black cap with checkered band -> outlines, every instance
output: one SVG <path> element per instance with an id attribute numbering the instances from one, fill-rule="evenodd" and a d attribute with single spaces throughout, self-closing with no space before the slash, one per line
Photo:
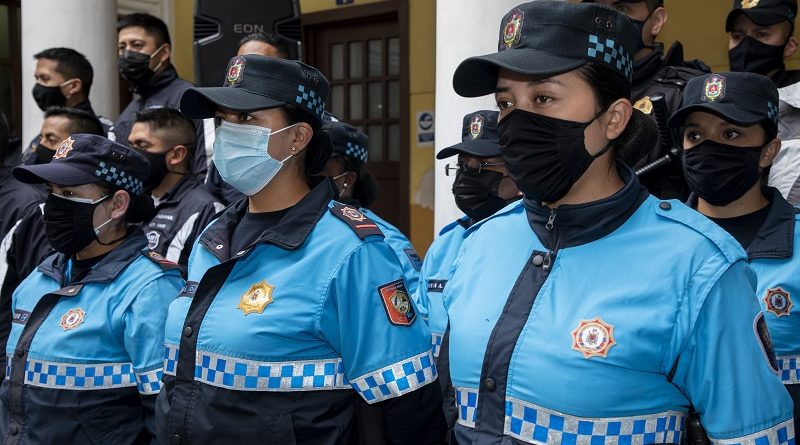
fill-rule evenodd
<path id="1" fill-rule="evenodd" d="M 454 74 L 453 83 L 456 93 L 466 97 L 475 97 L 493 93 L 495 89 L 499 68 L 541 79 L 571 71 L 593 62 L 611 69 L 630 81 L 633 69 L 632 52 L 639 34 L 635 24 L 625 15 L 613 9 L 600 5 L 589 3 L 572 4 L 568 2 L 539 0 L 517 6 L 505 15 L 500 24 L 498 52 L 482 56 L 468 58 L 459 65 Z"/>
<path id="2" fill-rule="evenodd" d="M 325 120 L 323 123 L 322 131 L 328 135 L 332 148 L 332 152 L 346 157 L 358 163 L 366 163 L 368 159 L 368 136 L 362 131 L 356 127 L 341 121 Z"/>
<path id="3" fill-rule="evenodd" d="M 122 189 L 136 197 L 141 196 L 144 190 L 143 185 L 149 174 L 150 166 L 148 160 L 137 151 L 101 136 L 86 134 L 73 134 L 63 141 L 56 150 L 51 163 L 16 167 L 12 173 L 18 181 L 32 184 L 41 183 L 51 183 L 64 186 L 73 186 L 103 182 L 114 188 Z"/>
<path id="4" fill-rule="evenodd" d="M 778 114 L 779 98 L 777 89 L 770 78 L 758 74 L 746 72 L 723 72 L 703 75 L 691 79 L 685 87 L 680 107 L 672 116 L 668 122 L 671 127 L 682 127 L 689 115 L 696 111 L 705 111 L 713 113 L 734 124 L 745 125 L 762 124 L 768 136 L 774 137 L 778 130 Z"/>
<path id="5" fill-rule="evenodd" d="M 222 108 L 237 111 L 253 111 L 293 105 L 305 110 L 321 124 L 330 88 L 329 82 L 318 69 L 298 61 L 255 55 L 234 56 L 229 62 L 222 87 L 203 87 L 191 88 L 183 93 L 180 103 L 180 111 L 189 118 L 198 119 L 213 117 L 216 110 Z"/>

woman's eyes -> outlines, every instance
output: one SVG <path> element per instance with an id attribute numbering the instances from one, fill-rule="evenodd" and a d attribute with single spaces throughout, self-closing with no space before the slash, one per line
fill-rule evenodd
<path id="1" fill-rule="evenodd" d="M 724 131 L 723 136 L 726 139 L 733 139 L 737 138 L 741 136 L 741 134 L 738 130 L 730 129 L 729 129 Z"/>
<path id="2" fill-rule="evenodd" d="M 513 106 L 513 104 L 511 101 L 505 100 L 498 100 L 497 103 L 498 108 L 502 110 L 507 109 Z"/>
<path id="3" fill-rule="evenodd" d="M 539 95 L 535 97 L 534 102 L 537 104 L 544 104 L 549 103 L 553 101 L 553 98 L 549 96 L 543 95 Z"/>
<path id="4" fill-rule="evenodd" d="M 241 122 L 246 122 L 251 120 L 255 118 L 251 115 L 245 112 L 241 112 L 243 113 L 239 113 L 238 117 L 238 121 Z"/>
<path id="5" fill-rule="evenodd" d="M 702 137 L 702 135 L 696 132 L 687 132 L 686 137 L 687 140 L 691 142 L 695 142 L 699 141 Z"/>

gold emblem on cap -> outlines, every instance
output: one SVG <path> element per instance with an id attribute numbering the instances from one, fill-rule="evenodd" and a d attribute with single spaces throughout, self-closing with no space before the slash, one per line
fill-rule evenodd
<path id="1" fill-rule="evenodd" d="M 757 6 L 758 5 L 760 0 L 742 0 L 741 8 L 745 9 L 749 9 Z"/>
<path id="2" fill-rule="evenodd" d="M 504 28 L 503 35 L 503 41 L 508 49 L 510 48 L 519 41 L 521 29 L 524 19 L 524 13 L 518 9 L 512 10 L 512 12 Z"/>
<path id="3" fill-rule="evenodd" d="M 475 140 L 481 137 L 483 133 L 484 119 L 481 115 L 477 114 L 470 119 L 470 135 L 472 140 Z"/>
<path id="4" fill-rule="evenodd" d="M 265 307 L 273 301 L 272 296 L 272 292 L 275 286 L 269 285 L 264 279 L 260 282 L 252 285 L 241 297 L 237 308 L 243 311 L 245 316 L 251 313 L 263 313 Z"/>
<path id="5" fill-rule="evenodd" d="M 232 62 L 228 69 L 226 76 L 226 82 L 230 85 L 234 85 L 238 83 L 241 79 L 242 74 L 244 69 L 245 61 L 242 57 L 236 57 Z"/>
<path id="6" fill-rule="evenodd" d="M 653 109 L 653 105 L 649 96 L 645 96 L 637 101 L 634 105 L 634 108 L 638 110 L 647 115 L 651 114 Z"/>
<path id="7" fill-rule="evenodd" d="M 707 78 L 704 84 L 704 99 L 711 102 L 724 98 L 725 94 L 725 78 L 722 76 L 717 74 L 713 74 Z"/>
<path id="8" fill-rule="evenodd" d="M 53 159 L 60 159 L 66 157 L 73 148 L 74 141 L 71 136 L 64 140 L 58 148 L 53 156 Z M 36 149 L 48 149 L 40 144 Z"/>

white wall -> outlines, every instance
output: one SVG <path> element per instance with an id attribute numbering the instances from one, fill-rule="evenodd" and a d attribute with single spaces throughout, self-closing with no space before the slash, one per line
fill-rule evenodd
<path id="1" fill-rule="evenodd" d="M 463 98 L 455 93 L 452 86 L 452 77 L 457 66 L 468 57 L 496 52 L 501 17 L 524 0 L 437 0 L 436 19 L 436 152 L 461 141 L 461 128 L 463 116 L 471 112 L 482 109 L 497 109 L 492 95 L 479 98 Z M 451 190 L 453 178 L 444 174 L 444 164 L 456 161 L 452 158 L 445 160 L 436 160 L 435 171 L 435 214 L 434 227 L 437 235 L 441 227 L 463 215 L 455 205 Z"/>
<path id="2" fill-rule="evenodd" d="M 117 0 L 27 0 L 22 3 L 21 15 L 22 57 L 22 86 L 23 129 L 22 136 L 24 146 L 39 132 L 42 120 L 42 113 L 36 104 L 31 94 L 34 83 L 35 61 L 32 56 L 42 50 L 53 47 L 67 47 L 75 49 L 85 55 L 93 66 L 94 76 L 90 97 L 94 110 L 114 121 L 118 114 L 118 80 L 116 42 Z"/>

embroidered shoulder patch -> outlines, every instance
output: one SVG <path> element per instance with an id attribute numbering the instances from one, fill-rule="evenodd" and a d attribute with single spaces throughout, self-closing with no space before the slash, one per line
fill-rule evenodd
<path id="1" fill-rule="evenodd" d="M 380 229 L 374 222 L 356 208 L 339 203 L 336 203 L 328 210 L 335 216 L 347 224 L 356 234 L 362 240 L 371 235 L 385 236 Z"/>
<path id="2" fill-rule="evenodd" d="M 420 271 L 422 264 L 422 260 L 418 255 L 413 248 L 407 248 L 403 250 L 407 256 L 413 267 L 416 271 Z"/>
<path id="3" fill-rule="evenodd" d="M 161 269 L 167 270 L 180 269 L 180 266 L 177 264 L 168 260 L 164 257 L 158 253 L 154 251 L 147 251 L 144 256 L 157 264 L 163 268 Z"/>
<path id="4" fill-rule="evenodd" d="M 772 371 L 777 375 L 780 373 L 780 369 L 778 365 L 773 345 L 763 313 L 759 312 L 754 321 L 754 331 L 759 344 L 766 360 Z"/>
<path id="5" fill-rule="evenodd" d="M 383 285 L 377 288 L 390 322 L 395 325 L 410 326 L 416 318 L 416 314 L 411 300 L 403 280 L 401 279 Z"/>

